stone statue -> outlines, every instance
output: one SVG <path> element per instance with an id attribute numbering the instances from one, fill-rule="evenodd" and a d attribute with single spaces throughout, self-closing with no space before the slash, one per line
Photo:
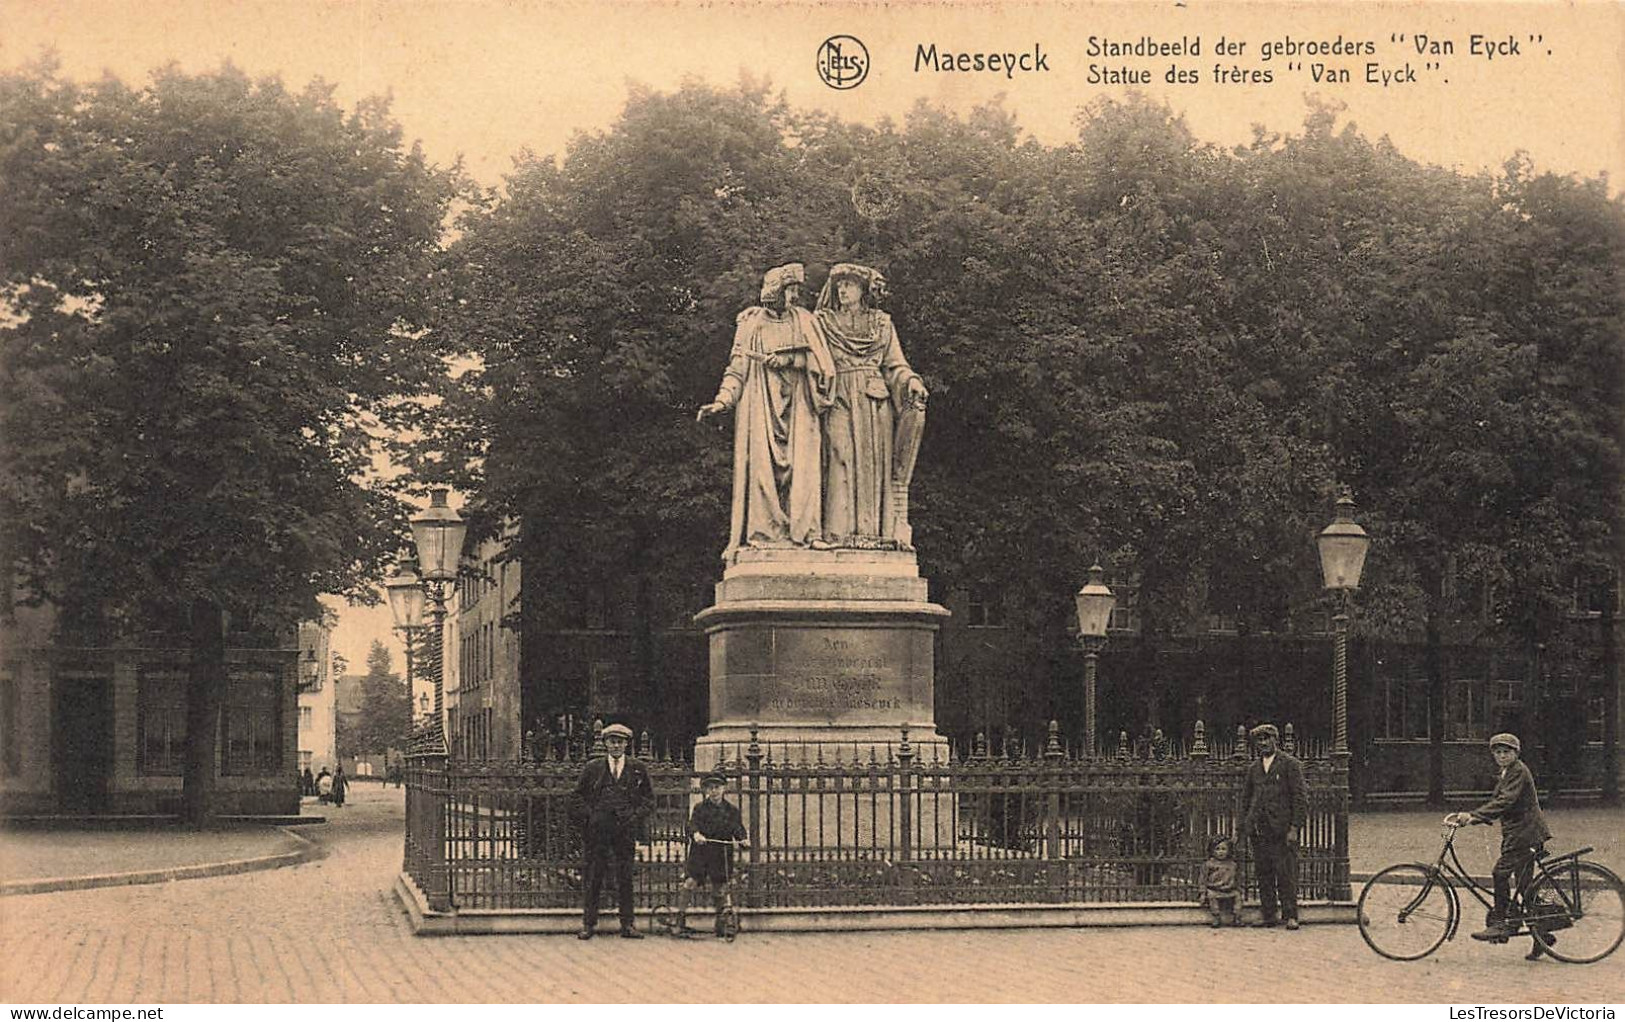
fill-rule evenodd
<path id="1" fill-rule="evenodd" d="M 811 313 L 798 304 L 805 278 L 802 264 L 792 263 L 767 271 L 760 293 L 761 305 L 748 308 L 738 315 L 731 357 L 714 400 L 697 411 L 697 421 L 730 409 L 735 411 L 732 513 L 726 557 L 741 547 L 822 546 L 822 439 L 820 416 L 831 403 L 837 373 L 828 347 Z"/>
<path id="2" fill-rule="evenodd" d="M 823 533 L 828 542 L 840 546 L 913 549 L 908 518 L 908 494 L 923 427 L 928 388 L 907 363 L 889 315 L 875 306 L 885 297 L 885 278 L 873 268 L 843 262 L 832 268 L 817 301 L 817 322 L 836 367 L 832 401 L 824 417 Z"/>

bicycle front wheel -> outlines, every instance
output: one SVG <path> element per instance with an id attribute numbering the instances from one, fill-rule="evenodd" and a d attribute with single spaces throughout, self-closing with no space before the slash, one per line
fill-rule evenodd
<path id="1" fill-rule="evenodd" d="M 1568 860 L 1551 867 L 1534 883 L 1525 900 L 1524 920 L 1544 950 L 1557 960 L 1579 964 L 1596 962 L 1613 952 L 1625 938 L 1625 885 L 1617 875 L 1595 863 Z"/>
<path id="2" fill-rule="evenodd" d="M 1429 868 L 1416 864 L 1403 864 L 1388 867 L 1373 876 L 1362 889 L 1358 903 L 1358 925 L 1362 937 L 1373 950 L 1386 958 L 1407 961 L 1423 958 L 1439 947 L 1453 927 L 1455 903 L 1446 887 L 1447 881 Z"/>

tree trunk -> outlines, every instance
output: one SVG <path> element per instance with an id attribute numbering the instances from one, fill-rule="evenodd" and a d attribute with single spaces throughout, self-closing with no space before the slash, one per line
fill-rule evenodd
<path id="1" fill-rule="evenodd" d="M 1620 801 L 1618 741 L 1619 707 L 1619 681 L 1615 632 L 1616 624 L 1615 608 L 1618 597 L 1618 572 L 1611 572 L 1605 596 L 1600 624 L 1602 629 L 1603 718 L 1602 753 L 1602 798 L 1606 805 L 1618 805 Z"/>
<path id="2" fill-rule="evenodd" d="M 1445 804 L 1444 784 L 1445 680 L 1439 606 L 1440 598 L 1435 590 L 1427 601 L 1425 633 L 1425 661 L 1427 676 L 1427 716 L 1429 733 L 1427 806 L 1437 808 Z"/>
<path id="3" fill-rule="evenodd" d="M 187 727 L 182 794 L 183 820 L 189 826 L 199 829 L 206 826 L 214 811 L 214 795 L 222 688 L 226 677 L 225 640 L 222 607 L 202 597 L 194 599 L 190 611 L 190 656 L 188 682 Z"/>
<path id="4" fill-rule="evenodd" d="M 671 700 L 661 689 L 661 680 L 658 676 L 655 645 L 656 612 L 652 574 L 648 566 L 658 555 L 647 531 L 641 528 L 636 531 L 634 544 L 637 568 L 635 579 L 634 612 L 634 635 L 637 688 L 633 704 L 647 707 L 644 727 L 660 739 L 670 736 Z"/>

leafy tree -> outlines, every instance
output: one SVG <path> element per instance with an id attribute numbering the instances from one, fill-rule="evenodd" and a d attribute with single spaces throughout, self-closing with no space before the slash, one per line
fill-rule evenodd
<path id="1" fill-rule="evenodd" d="M 512 176 L 466 217 L 447 271 L 457 297 L 446 331 L 468 338 L 478 361 L 446 401 L 461 427 L 434 467 L 478 489 L 490 515 L 524 519 L 523 557 L 560 584 L 530 606 L 546 621 L 585 579 L 635 579 L 635 620 L 647 630 L 649 592 L 713 577 L 726 512 L 728 443 L 688 419 L 715 387 L 736 311 L 753 302 L 762 269 L 796 258 L 815 280 L 835 260 L 870 262 L 888 275 L 899 336 L 934 395 L 913 498 L 923 572 L 944 585 L 996 582 L 1011 592 L 1047 715 L 1058 698 L 1041 680 L 1066 674 L 1067 598 L 1097 557 L 1138 583 L 1148 661 L 1159 638 L 1221 611 L 1255 627 L 1281 630 L 1322 607 L 1313 543 L 1338 482 L 1352 484 L 1379 539 L 1361 619 L 1379 631 L 1452 618 L 1462 600 L 1443 578 L 1535 578 L 1527 606 L 1505 608 L 1501 627 L 1549 619 L 1575 563 L 1603 566 L 1618 528 L 1618 375 L 1584 370 L 1617 362 L 1620 209 L 1601 183 L 1532 177 L 1515 167 L 1499 179 L 1421 166 L 1317 104 L 1296 137 L 1265 134 L 1233 152 L 1200 143 L 1166 106 L 1135 96 L 1083 109 L 1075 144 L 1038 146 L 997 103 L 960 118 L 923 104 L 898 123 L 855 125 L 789 108 L 752 82 L 728 91 L 691 84 L 669 95 L 638 91 L 611 129 L 576 139 L 560 161 L 524 156 Z M 659 705 L 658 668 L 645 632 L 640 672 L 647 702 Z"/>
<path id="2" fill-rule="evenodd" d="M 195 76 L 164 67 L 138 88 L 111 78 L 79 86 L 46 62 L 0 79 L 0 218 L 8 224 L 3 261 L 3 453 L 0 457 L 0 509 L 12 566 L 34 597 L 57 603 L 68 621 L 103 631 L 186 627 L 192 652 L 184 800 L 189 820 L 209 814 L 226 619 L 266 634 L 316 613 L 318 592 L 362 594 L 397 541 L 404 505 L 371 476 L 371 459 L 416 410 L 396 397 L 422 392 L 440 369 L 434 335 L 421 328 L 443 221 L 460 187 L 459 173 L 430 166 L 375 99 L 346 114 L 321 81 L 294 92 L 275 79 L 251 80 L 231 67 Z"/>
<path id="3" fill-rule="evenodd" d="M 364 755 L 382 753 L 389 748 L 404 748 L 411 722 L 410 694 L 405 679 L 391 671 L 391 658 L 387 647 L 380 641 L 374 640 L 367 656 L 367 673 L 361 677 L 361 710 L 359 716 L 348 720 L 341 715 L 336 739 L 341 755 Z"/>

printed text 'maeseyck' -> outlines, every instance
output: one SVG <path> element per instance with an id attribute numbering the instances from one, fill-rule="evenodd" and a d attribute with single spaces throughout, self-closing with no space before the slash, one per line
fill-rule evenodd
<path id="1" fill-rule="evenodd" d="M 915 73 L 925 70 L 944 72 L 1004 72 L 1009 79 L 1017 72 L 1049 71 L 1048 54 L 1043 51 L 1041 44 L 1035 43 L 1031 51 L 1018 54 L 1009 52 L 961 52 L 939 51 L 936 45 L 917 44 L 914 66 Z"/>

